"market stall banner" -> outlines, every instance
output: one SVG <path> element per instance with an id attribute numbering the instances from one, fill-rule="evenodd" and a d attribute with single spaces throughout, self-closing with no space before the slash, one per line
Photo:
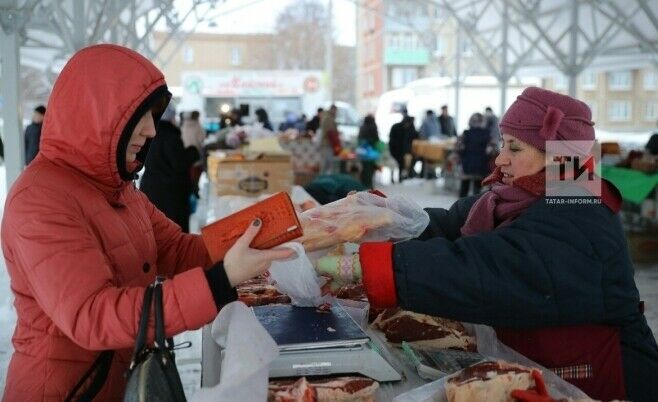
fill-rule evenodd
<path id="1" fill-rule="evenodd" d="M 658 174 L 649 174 L 631 169 L 608 166 L 601 166 L 601 171 L 602 177 L 613 183 L 620 191 L 624 200 L 639 204 L 645 199 L 658 184 Z"/>

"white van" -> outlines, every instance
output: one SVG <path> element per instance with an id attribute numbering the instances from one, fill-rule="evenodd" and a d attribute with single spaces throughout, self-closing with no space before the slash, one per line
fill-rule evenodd
<path id="1" fill-rule="evenodd" d="M 455 88 L 451 77 L 433 77 L 416 80 L 409 83 L 403 88 L 386 92 L 379 97 L 376 119 L 382 140 L 387 142 L 391 125 L 401 120 L 401 115 L 395 107 L 396 103 L 405 104 L 409 115 L 415 117 L 416 128 L 420 127 L 427 110 L 432 110 L 439 116 L 441 105 L 448 105 L 448 111 L 455 119 L 455 124 L 459 135 L 463 132 L 471 115 L 476 112 L 483 113 L 486 106 L 491 107 L 496 115 L 500 116 L 500 88 L 497 80 L 492 76 L 470 76 L 465 78 L 460 88 L 459 115 L 455 117 Z M 520 83 L 510 81 L 507 92 L 506 102 L 508 107 L 527 86 L 542 84 L 538 78 L 524 77 Z"/>

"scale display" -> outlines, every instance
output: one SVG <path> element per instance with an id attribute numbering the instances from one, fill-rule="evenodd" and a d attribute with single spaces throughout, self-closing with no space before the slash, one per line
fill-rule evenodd
<path id="1" fill-rule="evenodd" d="M 253 307 L 256 317 L 272 337 L 281 350 L 308 349 L 347 346 L 366 343 L 370 338 L 345 311 L 340 305 L 333 305 L 329 311 L 320 311 L 313 307 L 295 307 L 288 305 L 269 305 Z"/>

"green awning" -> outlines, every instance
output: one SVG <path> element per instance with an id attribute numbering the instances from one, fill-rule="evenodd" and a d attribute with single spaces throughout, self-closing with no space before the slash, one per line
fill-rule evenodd
<path id="1" fill-rule="evenodd" d="M 385 51 L 384 63 L 387 65 L 427 65 L 429 62 L 429 52 L 425 49 L 415 49 L 411 50 L 407 49 L 386 48 Z"/>
<path id="2" fill-rule="evenodd" d="M 601 171 L 602 177 L 613 183 L 620 191 L 624 200 L 639 204 L 645 199 L 658 184 L 658 174 L 648 174 L 631 169 L 608 166 L 601 166 Z"/>

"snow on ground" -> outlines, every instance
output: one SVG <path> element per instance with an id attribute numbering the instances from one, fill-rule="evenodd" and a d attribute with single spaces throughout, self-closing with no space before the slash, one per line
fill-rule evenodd
<path id="1" fill-rule="evenodd" d="M 389 195 L 398 194 L 409 196 L 422 207 L 448 207 L 456 200 L 455 191 L 457 183 L 448 183 L 448 187 L 453 190 L 447 190 L 441 180 L 435 182 L 418 179 L 411 179 L 402 183 L 390 184 L 390 171 L 386 171 L 377 174 L 376 182 L 385 183 L 377 187 Z M 4 389 L 7 368 L 12 351 L 11 340 L 16 317 L 13 307 L 13 297 L 10 291 L 8 275 L 5 266 L 4 259 L 0 254 L 0 395 Z M 201 330 L 186 333 L 176 338 L 175 342 L 192 341 L 194 347 L 178 351 L 177 356 L 178 366 L 188 399 L 199 387 L 201 374 Z M 655 337 L 658 336 L 658 264 L 636 266 L 636 282 L 641 295 L 646 304 L 645 313 Z M 4 201 L 6 196 L 4 166 L 0 165 L 0 218 L 4 207 Z M 197 217 L 192 216 L 191 228 L 197 228 L 203 223 L 198 221 Z"/>

